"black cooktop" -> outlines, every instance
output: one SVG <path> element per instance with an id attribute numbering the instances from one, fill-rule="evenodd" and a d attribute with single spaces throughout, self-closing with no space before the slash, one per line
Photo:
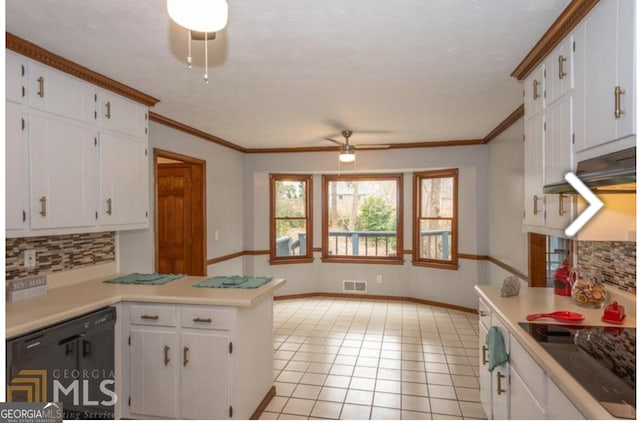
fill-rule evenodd
<path id="1" fill-rule="evenodd" d="M 518 324 L 523 328 L 569 373 L 599 402 L 613 415 L 617 417 L 635 419 L 636 396 L 635 391 L 635 363 L 636 355 L 635 328 L 580 326 L 557 324 L 531 323 L 522 322 Z"/>

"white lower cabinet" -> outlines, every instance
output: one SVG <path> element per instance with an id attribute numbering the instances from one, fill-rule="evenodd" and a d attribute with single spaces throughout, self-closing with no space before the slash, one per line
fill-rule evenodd
<path id="1" fill-rule="evenodd" d="M 229 382 L 230 356 L 229 351 L 230 335 L 206 331 L 189 330 L 181 333 L 181 387 L 180 392 L 181 418 L 188 419 L 209 419 L 222 420 L 229 418 Z"/>
<path id="2" fill-rule="evenodd" d="M 119 403 L 121 416 L 130 419 L 155 419 L 159 418 L 204 420 L 249 419 L 273 385 L 273 352 L 272 348 L 273 315 L 272 300 L 266 299 L 251 307 L 205 306 L 170 304 L 124 303 L 122 316 L 125 338 L 131 340 L 122 346 L 123 401 Z"/>
<path id="3" fill-rule="evenodd" d="M 508 332 L 505 325 L 483 301 L 479 300 L 480 323 L 479 328 L 480 392 L 481 402 L 488 419 L 503 420 L 534 420 L 553 419 L 572 420 L 585 418 L 559 389 L 514 336 Z M 496 368 L 490 373 L 488 369 L 488 349 L 484 343 L 490 326 L 496 326 L 502 333 L 509 356 L 509 362 Z M 491 325 L 487 324 L 487 317 L 490 317 Z"/>
<path id="4" fill-rule="evenodd" d="M 130 408 L 132 413 L 141 415 L 158 417 L 177 418 L 177 400 L 176 396 L 178 380 L 178 336 L 175 329 L 150 328 L 141 326 L 132 328 L 130 332 L 130 385 L 131 389 L 130 402 Z"/>

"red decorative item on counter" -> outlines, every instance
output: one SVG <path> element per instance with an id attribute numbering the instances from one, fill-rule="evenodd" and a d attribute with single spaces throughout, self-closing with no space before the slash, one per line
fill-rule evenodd
<path id="1" fill-rule="evenodd" d="M 570 266 L 568 260 L 564 260 L 562 267 L 557 268 L 554 274 L 554 292 L 556 295 L 567 296 L 571 296 L 571 284 L 569 276 L 570 274 Z"/>
<path id="2" fill-rule="evenodd" d="M 621 324 L 625 317 L 625 313 L 624 306 L 618 305 L 617 301 L 615 301 L 609 305 L 605 308 L 602 320 L 607 323 L 617 324 Z"/>

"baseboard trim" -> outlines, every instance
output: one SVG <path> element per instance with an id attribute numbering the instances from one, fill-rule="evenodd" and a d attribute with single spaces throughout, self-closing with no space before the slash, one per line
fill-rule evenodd
<path id="1" fill-rule="evenodd" d="M 264 411 L 276 393 L 276 390 L 275 386 L 272 386 L 267 393 L 254 412 L 251 416 L 249 420 L 258 420 L 260 416 Z"/>
<path id="2" fill-rule="evenodd" d="M 477 310 L 471 308 L 424 299 L 414 297 L 402 296 L 376 295 L 368 294 L 352 294 L 340 293 L 318 292 L 310 293 L 294 294 L 274 296 L 274 300 L 303 299 L 301 298 L 322 297 L 359 300 L 365 299 L 372 300 L 397 301 L 406 301 L 421 304 L 440 307 L 470 313 L 476 314 Z"/>

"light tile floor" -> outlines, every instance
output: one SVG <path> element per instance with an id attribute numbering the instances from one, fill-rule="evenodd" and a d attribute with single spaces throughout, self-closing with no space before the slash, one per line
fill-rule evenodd
<path id="1" fill-rule="evenodd" d="M 480 405 L 478 351 L 478 315 L 409 302 L 338 299 L 316 297 L 307 299 L 281 300 L 274 302 L 274 374 L 276 395 L 261 415 L 260 419 L 368 419 L 372 420 L 427 419 L 487 419 Z"/>

